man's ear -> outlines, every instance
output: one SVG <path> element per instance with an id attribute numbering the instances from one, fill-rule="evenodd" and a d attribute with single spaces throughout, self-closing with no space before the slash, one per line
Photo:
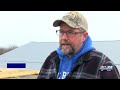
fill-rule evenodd
<path id="1" fill-rule="evenodd" d="M 85 41 L 88 35 L 88 32 L 84 32 L 83 35 L 83 43 Z"/>

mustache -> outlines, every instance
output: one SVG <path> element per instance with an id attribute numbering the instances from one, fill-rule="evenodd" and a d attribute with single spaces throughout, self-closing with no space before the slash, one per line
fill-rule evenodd
<path id="1" fill-rule="evenodd" d="M 62 40 L 61 42 L 60 40 L 60 45 L 71 45 L 68 41 L 64 40 Z"/>

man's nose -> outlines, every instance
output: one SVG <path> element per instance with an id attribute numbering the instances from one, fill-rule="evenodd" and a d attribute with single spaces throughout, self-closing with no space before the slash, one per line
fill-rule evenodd
<path id="1" fill-rule="evenodd" d="M 67 33 L 65 33 L 60 37 L 63 39 L 68 39 L 68 37 Z"/>

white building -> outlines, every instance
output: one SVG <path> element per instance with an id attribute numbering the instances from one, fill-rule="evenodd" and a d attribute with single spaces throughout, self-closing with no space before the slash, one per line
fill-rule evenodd
<path id="1" fill-rule="evenodd" d="M 31 42 L 27 44 L 13 50 L 2 55 L 0 55 L 0 67 L 3 68 L 7 68 L 7 63 L 26 63 L 26 69 L 31 69 L 40 70 L 41 67 L 44 61 L 47 57 L 52 51 L 57 49 L 59 45 L 58 42 Z M 93 44 L 94 47 L 98 50 L 104 53 L 115 63 L 119 70 L 120 70 L 120 57 L 119 53 L 120 49 L 120 41 L 94 41 Z"/>

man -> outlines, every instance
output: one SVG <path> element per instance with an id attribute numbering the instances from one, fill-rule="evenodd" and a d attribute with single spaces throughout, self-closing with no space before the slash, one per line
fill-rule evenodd
<path id="1" fill-rule="evenodd" d="M 53 24 L 54 28 L 55 27 L 59 26 L 61 28 L 58 30 L 56 30 L 56 32 L 59 36 L 59 48 L 51 53 L 46 59 L 43 65 L 37 78 L 38 79 L 118 79 L 120 78 L 119 73 L 117 68 L 111 60 L 105 55 L 101 52 L 97 51 L 92 45 L 92 41 L 89 35 L 88 34 L 88 25 L 86 20 L 84 16 L 78 12 L 72 11 L 63 16 L 61 20 L 56 20 Z"/>

